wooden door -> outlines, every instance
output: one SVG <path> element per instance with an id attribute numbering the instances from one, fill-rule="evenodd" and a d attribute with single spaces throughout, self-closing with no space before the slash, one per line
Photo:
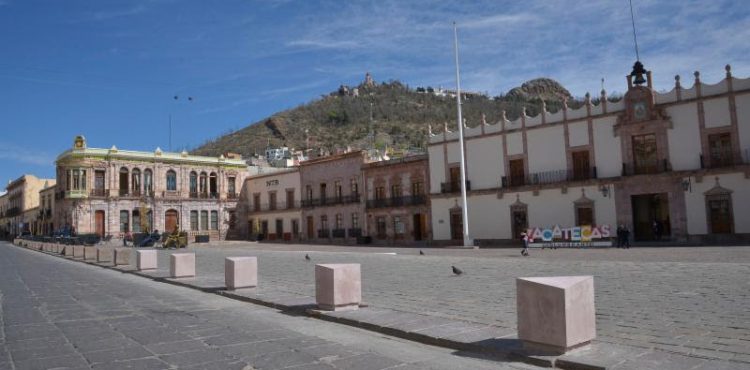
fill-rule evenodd
<path id="1" fill-rule="evenodd" d="M 173 232 L 179 223 L 179 219 L 178 212 L 175 210 L 168 210 L 165 214 L 165 232 L 169 232 L 169 233 Z"/>
<path id="2" fill-rule="evenodd" d="M 524 159 L 517 159 L 509 161 L 510 179 L 510 186 L 520 186 L 525 185 L 525 176 Z"/>
<path id="3" fill-rule="evenodd" d="M 462 214 L 459 212 L 453 212 L 450 216 L 451 239 L 456 240 L 463 240 L 463 229 Z"/>
<path id="4" fill-rule="evenodd" d="M 413 215 L 414 240 L 417 241 L 421 241 L 423 237 L 422 220 L 421 214 L 417 214 Z"/>
<path id="5" fill-rule="evenodd" d="M 711 233 L 716 234 L 725 234 L 732 233 L 732 229 L 733 223 L 730 205 L 730 200 L 727 196 L 719 198 L 708 200 L 709 216 L 709 221 L 711 228 Z"/>
<path id="6" fill-rule="evenodd" d="M 100 237 L 104 237 L 106 232 L 105 227 L 105 212 L 103 211 L 95 211 L 95 233 Z"/>
<path id="7" fill-rule="evenodd" d="M 513 238 L 517 239 L 521 237 L 521 233 L 526 231 L 528 228 L 528 224 L 527 209 L 524 207 L 519 207 L 512 209 L 511 213 L 512 219 L 512 228 Z"/>
<path id="8" fill-rule="evenodd" d="M 460 167 L 452 167 L 449 169 L 450 185 L 450 191 L 452 192 L 456 192 L 460 191 L 460 177 L 461 179 L 460 171 Z"/>
<path id="9" fill-rule="evenodd" d="M 573 171 L 574 180 L 585 180 L 591 178 L 590 174 L 589 151 L 578 151 L 572 153 Z"/>
<path id="10" fill-rule="evenodd" d="M 307 237 L 310 241 L 311 240 L 315 238 L 314 227 L 314 221 L 313 216 L 307 216 Z"/>

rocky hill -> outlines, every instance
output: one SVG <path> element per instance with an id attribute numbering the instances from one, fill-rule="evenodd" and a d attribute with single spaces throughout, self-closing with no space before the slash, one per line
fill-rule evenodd
<path id="1" fill-rule="evenodd" d="M 244 157 L 263 152 L 268 145 L 275 147 L 283 145 L 296 148 L 322 148 L 333 151 L 339 147 L 366 148 L 372 145 L 379 148 L 386 146 L 404 149 L 425 147 L 429 124 L 438 131 L 446 121 L 450 128 L 456 129 L 456 112 L 455 95 L 432 87 L 411 88 L 397 81 L 376 83 L 368 74 L 364 82 L 354 87 L 342 86 L 336 91 L 305 104 L 273 115 L 241 129 L 211 140 L 191 151 L 195 154 L 217 156 L 222 153 L 230 152 L 241 153 Z M 569 98 L 569 107 L 580 105 L 580 101 L 571 99 L 570 93 L 554 80 L 543 78 L 529 81 L 501 96 L 491 97 L 480 94 L 467 94 L 463 106 L 463 116 L 470 127 L 479 124 L 484 114 L 488 123 L 498 122 L 504 109 L 509 120 L 517 118 L 525 105 L 528 115 L 538 115 L 543 98 L 550 112 L 562 108 L 562 98 Z"/>

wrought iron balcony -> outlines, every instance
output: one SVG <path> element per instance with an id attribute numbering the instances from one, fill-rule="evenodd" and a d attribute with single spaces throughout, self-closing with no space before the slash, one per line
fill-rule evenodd
<path id="1" fill-rule="evenodd" d="M 67 190 L 65 193 L 65 198 L 72 199 L 88 198 L 88 192 L 84 189 L 80 190 Z"/>
<path id="2" fill-rule="evenodd" d="M 330 230 L 328 229 L 319 229 L 318 232 L 318 238 L 330 238 Z"/>
<path id="3" fill-rule="evenodd" d="M 227 195 L 227 199 L 237 199 L 239 197 L 237 192 L 228 192 Z"/>
<path id="4" fill-rule="evenodd" d="M 457 182 L 449 182 L 441 183 L 441 193 L 456 193 L 461 192 L 460 181 L 455 181 Z M 468 179 L 466 182 L 466 191 L 470 191 L 471 189 L 471 183 Z"/>
<path id="5" fill-rule="evenodd" d="M 332 230 L 332 234 L 333 238 L 345 238 L 346 236 L 346 229 L 340 228 L 342 229 L 334 229 Z"/>
<path id="6" fill-rule="evenodd" d="M 746 164 L 750 164 L 750 151 L 738 151 L 725 150 L 721 151 L 715 151 L 708 155 L 700 154 L 700 163 L 702 169 L 708 169 L 730 167 Z"/>
<path id="7" fill-rule="evenodd" d="M 531 185 L 557 184 L 578 181 L 583 181 L 597 178 L 597 169 L 595 166 L 588 169 L 568 170 L 561 170 L 532 173 L 525 176 L 503 176 L 501 179 L 501 188 L 510 188 Z"/>
<path id="8" fill-rule="evenodd" d="M 348 231 L 348 236 L 351 238 L 361 237 L 362 235 L 362 229 L 360 228 L 349 228 Z"/>
<path id="9" fill-rule="evenodd" d="M 368 200 L 366 206 L 369 209 L 396 207 L 409 206 L 422 205 L 426 203 L 426 198 L 422 195 L 415 195 L 411 196 L 404 196 L 381 199 Z"/>
<path id="10" fill-rule="evenodd" d="M 106 197 L 109 195 L 109 191 L 106 189 L 91 189 L 90 192 L 90 196 L 93 197 Z"/>
<path id="11" fill-rule="evenodd" d="M 661 160 L 644 161 L 636 163 L 622 163 L 622 176 L 629 176 L 645 174 L 654 174 L 663 173 L 671 171 L 671 166 L 666 158 Z"/>
<path id="12" fill-rule="evenodd" d="M 323 206 L 330 206 L 343 204 L 358 203 L 360 202 L 360 194 L 353 194 L 345 196 L 337 197 L 324 197 L 316 199 L 308 199 L 302 200 L 302 207 L 307 208 Z"/>

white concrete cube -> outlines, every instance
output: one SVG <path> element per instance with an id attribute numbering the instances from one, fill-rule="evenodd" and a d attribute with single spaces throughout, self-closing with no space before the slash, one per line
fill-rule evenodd
<path id="1" fill-rule="evenodd" d="M 328 310 L 337 311 L 358 309 L 361 302 L 361 273 L 360 264 L 319 264 L 315 266 L 316 300 L 319 308 L 323 310 Z"/>
<path id="2" fill-rule="evenodd" d="M 96 248 L 97 252 L 97 262 L 112 262 L 113 260 L 113 256 L 114 252 L 112 248 L 106 247 L 98 247 Z"/>
<path id="3" fill-rule="evenodd" d="M 63 251 L 62 252 L 65 256 L 69 256 L 73 257 L 74 255 L 74 249 L 72 246 L 66 245 L 62 245 L 64 246 L 61 246 Z"/>
<path id="4" fill-rule="evenodd" d="M 235 289 L 253 287 L 257 286 L 257 257 L 227 257 L 225 260 L 225 284 L 228 289 Z"/>
<path id="5" fill-rule="evenodd" d="M 571 349 L 587 344 L 596 337 L 596 330 L 593 276 L 561 276 L 557 277 L 529 277 L 516 279 L 517 291 L 517 314 L 518 336 L 523 342 L 525 348 L 553 353 L 564 353 Z"/>
<path id="6" fill-rule="evenodd" d="M 148 270 L 157 269 L 157 250 L 136 250 L 136 266 L 138 271 L 144 270 Z"/>
<path id="7" fill-rule="evenodd" d="M 97 248 L 95 247 L 91 247 L 87 246 L 85 247 L 84 248 L 84 260 L 90 260 L 95 261 L 97 258 Z"/>
<path id="8" fill-rule="evenodd" d="M 84 256 L 84 246 L 80 246 L 76 245 L 77 246 L 72 246 L 73 250 L 73 256 L 76 258 L 83 258 Z M 67 247 L 72 247 L 70 246 L 69 246 Z"/>
<path id="9" fill-rule="evenodd" d="M 195 253 L 175 253 L 170 255 L 170 275 L 172 278 L 195 277 Z"/>
<path id="10" fill-rule="evenodd" d="M 131 249 L 129 248 L 115 248 L 114 251 L 114 261 L 115 265 L 129 265 L 130 263 Z"/>

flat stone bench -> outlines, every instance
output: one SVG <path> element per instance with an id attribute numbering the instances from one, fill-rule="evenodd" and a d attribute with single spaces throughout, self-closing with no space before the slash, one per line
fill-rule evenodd
<path id="1" fill-rule="evenodd" d="M 62 254 L 65 254 L 63 255 L 73 257 L 74 255 L 74 250 L 73 246 L 65 245 L 63 245 L 61 246 L 62 250 Z"/>
<path id="2" fill-rule="evenodd" d="M 158 255 L 156 250 L 136 250 L 136 267 L 138 271 L 144 270 L 148 270 L 157 269 L 157 259 Z"/>
<path id="3" fill-rule="evenodd" d="M 257 257 L 227 257 L 225 260 L 225 283 L 227 288 L 231 290 L 242 288 L 257 287 Z"/>
<path id="4" fill-rule="evenodd" d="M 317 264 L 315 268 L 316 300 L 319 309 L 323 310 L 336 311 L 353 310 L 358 309 L 361 302 L 361 271 L 360 264 Z"/>
<path id="5" fill-rule="evenodd" d="M 96 261 L 97 257 L 97 249 L 98 248 L 94 247 L 85 246 L 84 249 L 84 260 Z"/>
<path id="6" fill-rule="evenodd" d="M 97 252 L 97 262 L 101 263 L 104 262 L 113 262 L 113 256 L 114 252 L 113 248 L 105 247 L 98 247 L 96 248 Z"/>
<path id="7" fill-rule="evenodd" d="M 84 251 L 84 246 L 80 246 L 76 245 L 77 246 L 72 246 L 73 249 L 73 254 L 74 258 L 84 258 L 84 254 L 85 250 Z M 70 247 L 72 247 L 71 246 L 67 246 Z"/>
<path id="8" fill-rule="evenodd" d="M 541 353 L 562 354 L 570 350 L 587 344 L 596 337 L 596 331 L 593 276 L 560 276 L 558 277 L 529 277 L 516 279 L 518 337 L 524 343 L 524 348 Z"/>
<path id="9" fill-rule="evenodd" d="M 131 249 L 129 248 L 114 248 L 114 261 L 115 265 L 129 265 L 130 263 L 131 253 Z"/>
<path id="10" fill-rule="evenodd" d="M 170 275 L 172 278 L 195 277 L 195 253 L 175 253 L 170 255 Z"/>

